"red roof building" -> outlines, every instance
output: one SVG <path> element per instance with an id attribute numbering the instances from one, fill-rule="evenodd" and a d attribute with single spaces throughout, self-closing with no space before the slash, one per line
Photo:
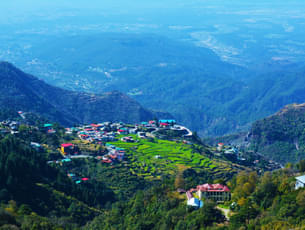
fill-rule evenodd
<path id="1" fill-rule="evenodd" d="M 224 145 L 224 143 L 218 143 L 217 150 L 220 151 L 223 149 Z"/>
<path id="2" fill-rule="evenodd" d="M 227 186 L 219 184 L 204 184 L 202 185 L 198 185 L 197 187 L 197 191 L 200 190 L 203 192 L 211 191 L 212 192 L 220 192 L 218 191 L 226 192 L 230 192 L 230 190 Z"/>
<path id="3" fill-rule="evenodd" d="M 170 125 L 167 123 L 160 123 L 160 126 L 163 127 L 168 127 Z"/>
<path id="4" fill-rule="evenodd" d="M 69 154 L 73 154 L 74 152 L 74 144 L 70 143 L 63 143 L 65 144 L 61 144 L 61 152 L 65 155 Z"/>
<path id="5" fill-rule="evenodd" d="M 108 156 L 114 160 L 117 159 L 117 155 L 111 155 L 113 154 L 110 155 Z"/>
<path id="6" fill-rule="evenodd" d="M 63 148 L 67 147 L 71 147 L 75 146 L 71 143 L 65 143 L 60 145 L 62 146 L 60 147 L 65 147 Z"/>
<path id="7" fill-rule="evenodd" d="M 112 163 L 112 160 L 108 159 L 105 159 L 101 161 L 104 163 L 108 163 L 108 164 Z"/>
<path id="8" fill-rule="evenodd" d="M 204 198 L 213 200 L 217 202 L 221 202 L 230 200 L 231 198 L 230 190 L 227 186 L 219 184 L 206 184 L 199 185 L 195 188 L 197 189 L 192 189 L 189 191 L 197 191 L 197 194 L 199 198 L 200 199 Z"/>

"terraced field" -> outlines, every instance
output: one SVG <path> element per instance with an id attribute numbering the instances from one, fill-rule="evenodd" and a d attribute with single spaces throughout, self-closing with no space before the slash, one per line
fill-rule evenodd
<path id="1" fill-rule="evenodd" d="M 145 139 L 139 139 L 134 134 L 133 138 L 139 142 L 131 143 L 127 143 L 120 141 L 109 143 L 118 147 L 123 148 L 127 151 L 128 163 L 127 165 L 132 173 L 142 176 L 146 179 L 159 179 L 162 175 L 173 174 L 177 171 L 177 166 L 181 165 L 185 168 L 192 168 L 196 170 L 209 170 L 212 174 L 216 167 L 210 159 L 193 150 L 191 145 L 189 145 L 182 143 L 178 143 L 171 141 L 155 139 L 150 141 Z"/>

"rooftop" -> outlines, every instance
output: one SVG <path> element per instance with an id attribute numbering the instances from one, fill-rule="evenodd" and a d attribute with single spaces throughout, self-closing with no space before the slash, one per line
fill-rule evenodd
<path id="1" fill-rule="evenodd" d="M 204 185 L 199 185 L 197 186 L 197 190 L 199 190 L 203 192 L 209 191 L 210 192 L 229 192 L 230 190 L 227 186 L 219 184 L 202 184 Z"/>
<path id="2" fill-rule="evenodd" d="M 60 145 L 62 146 L 60 147 L 65 147 L 63 148 L 67 147 L 71 147 L 75 146 L 71 143 L 65 143 Z"/>
<path id="3" fill-rule="evenodd" d="M 296 177 L 296 181 L 297 180 L 305 184 L 305 175 L 301 175 L 303 176 Z"/>

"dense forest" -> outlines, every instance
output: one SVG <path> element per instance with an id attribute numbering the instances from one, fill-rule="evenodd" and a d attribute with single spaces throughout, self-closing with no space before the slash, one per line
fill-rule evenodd
<path id="1" fill-rule="evenodd" d="M 64 171 L 47 164 L 47 152 L 40 149 L 40 151 L 35 150 L 29 146 L 29 142 L 33 138 L 49 144 L 56 144 L 58 140 L 56 136 L 50 137 L 36 130 L 27 129 L 23 126 L 20 126 L 20 137 L 17 137 L 9 135 L 2 138 L 0 142 L 0 172 L 1 176 L 0 181 L 0 199 L 2 204 L 1 213 L 1 221 L 0 225 L 7 224 L 12 224 L 11 220 L 16 218 L 14 223 L 22 229 L 28 229 L 29 220 L 33 226 L 39 225 L 62 226 L 66 228 L 75 228 L 75 226 L 84 224 L 95 216 L 102 212 L 100 208 L 106 205 L 106 203 L 115 201 L 115 197 L 112 191 L 102 183 L 96 183 L 92 180 L 82 184 L 82 186 L 78 186 L 69 179 Z M 28 138 L 25 140 L 21 138 L 24 135 Z M 41 215 L 48 218 L 40 218 Z"/>

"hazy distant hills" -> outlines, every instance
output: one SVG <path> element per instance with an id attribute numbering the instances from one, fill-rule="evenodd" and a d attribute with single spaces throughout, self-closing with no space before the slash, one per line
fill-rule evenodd
<path id="1" fill-rule="evenodd" d="M 32 73 L 48 82 L 66 89 L 98 93 L 116 90 L 127 94 L 138 101 L 145 107 L 163 111 L 167 111 L 174 115 L 177 120 L 203 135 L 221 135 L 249 128 L 251 123 L 275 112 L 287 104 L 294 103 L 303 103 L 305 96 L 305 88 L 304 69 L 301 64 L 280 65 L 276 68 L 270 68 L 269 74 L 226 63 L 219 58 L 215 53 L 208 49 L 195 46 L 188 42 L 180 42 L 156 35 L 149 34 L 103 33 L 99 34 L 68 36 L 54 36 L 48 37 L 42 36 L 28 39 L 35 42 L 30 43 L 25 38 L 18 48 L 10 50 L 11 54 L 16 56 L 11 59 L 25 70 Z M 269 67 L 265 66 L 266 72 Z"/>
<path id="2" fill-rule="evenodd" d="M 6 62 L 0 62 L 0 108 L 26 111 L 36 113 L 50 119 L 66 125 L 72 125 L 76 123 L 86 123 L 106 121 L 138 122 L 154 118 L 157 114 L 143 108 L 139 103 L 125 95 L 117 91 L 101 94 L 93 94 L 69 91 L 49 85 L 38 79 L 21 71 L 10 64 Z"/>
<path id="3" fill-rule="evenodd" d="M 295 162 L 305 157 L 305 104 L 292 104 L 286 106 L 280 111 L 273 115 L 258 121 L 254 123 L 251 129 L 250 136 L 250 141 L 252 145 L 256 151 L 277 161 L 282 163 L 291 162 Z"/>

